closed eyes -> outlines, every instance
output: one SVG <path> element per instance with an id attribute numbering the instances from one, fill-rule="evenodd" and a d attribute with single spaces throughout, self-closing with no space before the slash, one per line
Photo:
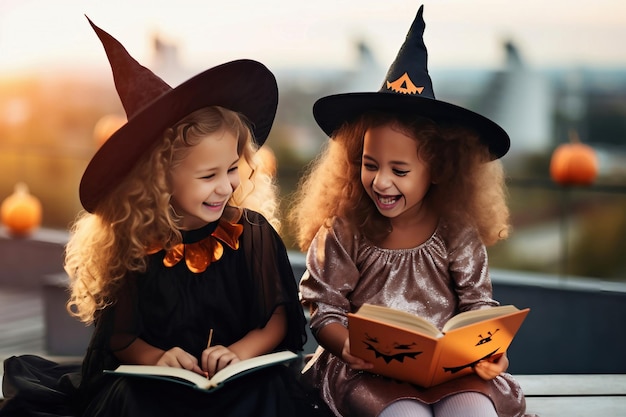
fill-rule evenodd
<path id="1" fill-rule="evenodd" d="M 407 170 L 395 169 L 395 168 L 391 171 L 396 175 L 402 177 L 406 176 L 410 171 L 411 170 Z M 375 164 L 365 163 L 364 162 L 363 167 L 368 171 L 376 171 L 379 169 L 378 168 Z"/>
<path id="2" fill-rule="evenodd" d="M 201 176 L 200 179 L 204 179 L 206 180 L 214 178 L 216 174 L 215 173 L 211 173 L 204 176 Z M 238 166 L 234 166 L 230 168 L 227 171 L 228 174 L 236 173 L 238 170 Z"/>

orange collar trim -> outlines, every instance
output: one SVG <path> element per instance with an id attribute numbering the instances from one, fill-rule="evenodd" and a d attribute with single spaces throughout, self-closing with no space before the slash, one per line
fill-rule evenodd
<path id="1" fill-rule="evenodd" d="M 222 242 L 234 250 L 238 250 L 239 246 L 239 238 L 243 231 L 243 225 L 230 223 L 225 220 L 220 219 L 217 227 L 211 234 L 202 240 L 194 243 L 181 243 L 168 250 L 163 260 L 163 264 L 167 267 L 172 267 L 177 264 L 184 258 L 188 269 L 194 273 L 199 273 L 204 272 L 211 263 L 217 261 L 222 257 L 224 250 Z M 161 248 L 148 250 L 148 254 L 153 254 L 163 249 Z"/>

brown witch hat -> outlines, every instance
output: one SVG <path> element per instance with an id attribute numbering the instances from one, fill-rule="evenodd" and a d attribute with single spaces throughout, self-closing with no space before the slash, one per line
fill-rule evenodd
<path id="1" fill-rule="evenodd" d="M 81 203 L 87 211 L 93 212 L 102 198 L 110 193 L 131 170 L 139 158 L 160 140 L 165 130 L 193 111 L 210 106 L 221 106 L 244 115 L 251 125 L 255 142 L 260 146 L 265 142 L 274 120 L 278 102 L 278 90 L 274 75 L 261 63 L 251 60 L 236 60 L 209 69 L 193 77 L 175 88 L 171 87 L 151 71 L 137 62 L 117 40 L 87 19 L 103 44 L 112 70 L 115 86 L 127 116 L 127 122 L 104 143 L 92 158 L 83 175 L 79 189 Z"/>
<path id="2" fill-rule="evenodd" d="M 316 122 L 329 137 L 344 123 L 348 122 L 369 111 L 375 111 L 417 115 L 427 117 L 441 124 L 463 126 L 474 130 L 488 147 L 494 158 L 500 158 L 507 152 L 510 146 L 509 136 L 498 124 L 479 114 L 461 107 L 435 99 L 434 93 L 427 66 L 427 50 L 423 40 L 425 25 L 423 18 L 423 6 L 421 6 L 401 48 L 387 73 L 382 86 L 377 92 L 349 93 L 333 95 L 321 98 L 314 104 L 313 111 Z"/>

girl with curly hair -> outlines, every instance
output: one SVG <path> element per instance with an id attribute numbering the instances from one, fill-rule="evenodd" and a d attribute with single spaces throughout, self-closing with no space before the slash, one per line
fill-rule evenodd
<path id="1" fill-rule="evenodd" d="M 474 373 L 427 389 L 367 372 L 373 365 L 351 354 L 347 325 L 347 314 L 356 312 L 364 303 L 386 306 L 427 318 L 441 328 L 446 321 L 460 312 L 496 306 L 489 277 L 486 247 L 507 236 L 510 228 L 502 165 L 498 159 L 508 151 L 510 140 L 505 131 L 492 121 L 466 109 L 435 99 L 426 65 L 426 49 L 422 39 L 424 24 L 421 7 L 403 45 L 379 92 L 342 94 L 323 97 L 315 103 L 313 110 L 316 121 L 331 139 L 322 153 L 312 164 L 300 184 L 290 216 L 296 227 L 300 248 L 307 253 L 307 270 L 300 284 L 301 300 L 311 311 L 311 328 L 320 346 L 304 371 L 304 377 L 319 394 L 336 416 L 522 416 L 525 411 L 525 398 L 517 382 L 506 371 L 509 362 L 506 353 L 493 362 L 485 360 L 476 364 Z"/>
<path id="2" fill-rule="evenodd" d="M 107 52 L 118 91 L 129 120 L 104 143 L 89 163 L 79 187 L 83 211 L 72 228 L 64 265 L 72 283 L 68 309 L 83 322 L 96 324 L 80 373 L 68 374 L 58 380 L 50 378 L 59 368 L 34 358 L 16 358 L 6 363 L 5 385 L 10 387 L 1 415 L 47 415 L 124 416 L 218 415 L 223 416 L 294 416 L 298 403 L 292 399 L 295 379 L 289 366 L 275 365 L 233 380 L 212 394 L 169 382 L 133 378 L 105 373 L 121 364 L 142 364 L 183 368 L 209 377 L 233 363 L 277 350 L 301 351 L 305 338 L 305 322 L 287 252 L 278 233 L 276 186 L 254 153 L 266 140 L 275 116 L 278 94 L 274 75 L 257 61 L 239 60 L 211 68 L 173 89 L 146 68 L 139 65 L 112 36 L 92 24 Z M 56 395 L 42 395 L 36 381 L 51 381 L 49 387 Z"/>

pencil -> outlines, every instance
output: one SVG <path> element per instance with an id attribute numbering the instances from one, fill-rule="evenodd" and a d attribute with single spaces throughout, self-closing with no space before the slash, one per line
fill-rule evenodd
<path id="1" fill-rule="evenodd" d="M 211 327 L 209 334 L 207 345 L 207 349 L 211 346 L 213 334 L 213 330 Z"/>
<path id="2" fill-rule="evenodd" d="M 213 333 L 213 329 L 211 328 L 209 332 L 209 335 L 207 345 L 207 349 L 210 348 L 212 341 Z M 208 381 L 209 377 L 209 373 L 205 371 L 205 375 Z"/>

